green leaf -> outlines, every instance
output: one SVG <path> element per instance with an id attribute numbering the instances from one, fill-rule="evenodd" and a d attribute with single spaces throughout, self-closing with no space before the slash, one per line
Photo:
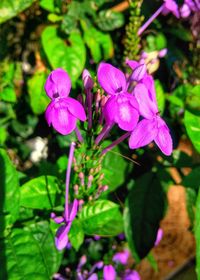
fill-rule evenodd
<path id="1" fill-rule="evenodd" d="M 1 0 L 0 5 L 0 24 L 15 16 L 27 8 L 32 5 L 33 2 L 35 2 L 35 0 L 14 0 L 16 1 L 8 0 Z"/>
<path id="2" fill-rule="evenodd" d="M 2 126 L 1 128 L 0 126 L 0 145 L 3 145 L 5 142 L 7 138 L 7 132 L 6 128 Z"/>
<path id="3" fill-rule="evenodd" d="M 42 8 L 48 11 L 53 13 L 54 11 L 55 13 L 55 9 L 54 0 L 40 0 L 39 3 Z"/>
<path id="4" fill-rule="evenodd" d="M 114 236 L 122 232 L 123 230 L 123 223 L 122 216 L 119 210 L 119 205 L 107 200 L 98 200 L 91 204 L 84 206 L 80 213 L 79 214 L 80 221 L 82 224 L 85 234 L 93 235 L 108 236 Z"/>
<path id="5" fill-rule="evenodd" d="M 44 72 L 36 72 L 28 81 L 28 91 L 30 98 L 30 104 L 34 114 L 43 114 L 47 106 L 50 102 L 50 100 L 45 93 L 44 88 L 45 81 L 47 76 L 46 75 Z"/>
<path id="6" fill-rule="evenodd" d="M 192 169 L 192 170 L 188 175 L 184 177 L 181 183 L 184 186 L 188 188 L 190 188 L 196 191 L 200 188 L 200 166 L 197 167 Z"/>
<path id="7" fill-rule="evenodd" d="M 69 37 L 67 41 L 62 39 L 57 33 L 57 30 L 55 26 L 49 26 L 45 28 L 42 34 L 42 45 L 45 52 L 47 56 L 49 62 L 52 68 L 61 68 L 65 69 L 68 73 L 71 79 L 73 84 L 75 83 L 77 79 L 81 74 L 85 64 L 86 56 L 86 52 L 84 44 L 81 35 L 77 32 L 72 32 Z"/>
<path id="8" fill-rule="evenodd" d="M 154 270 L 156 272 L 158 272 L 158 265 L 156 260 L 153 254 L 151 253 L 149 253 L 146 258 L 147 258 L 147 259 L 151 266 Z"/>
<path id="9" fill-rule="evenodd" d="M 195 223 L 194 232 L 196 243 L 196 272 L 199 280 L 200 278 L 200 190 L 199 190 L 196 203 L 196 208 Z"/>
<path id="10" fill-rule="evenodd" d="M 195 85 L 197 86 L 194 86 L 190 92 L 189 91 L 186 97 L 186 108 L 190 110 L 193 110 L 200 111 L 200 85 Z"/>
<path id="11" fill-rule="evenodd" d="M 106 154 L 103 160 L 102 164 L 104 176 L 103 183 L 104 184 L 109 186 L 109 191 L 113 191 L 125 182 L 126 176 L 126 175 L 130 170 L 131 167 L 133 163 L 129 161 L 130 160 L 124 158 L 120 151 L 118 145 L 117 147 L 107 153 Z M 110 142 L 108 141 L 108 146 Z"/>
<path id="12" fill-rule="evenodd" d="M 1 100 L 8 102 L 16 102 L 16 94 L 13 86 L 9 86 L 5 87 L 1 93 Z"/>
<path id="13" fill-rule="evenodd" d="M 53 176 L 41 176 L 39 177 L 31 180 L 26 183 L 20 188 L 21 194 L 21 196 L 20 205 L 24 207 L 38 209 L 51 209 L 55 206 L 58 192 L 58 185 L 57 178 Z"/>
<path id="14" fill-rule="evenodd" d="M 160 111 L 161 115 L 163 114 L 165 106 L 165 96 L 163 88 L 161 82 L 159 80 L 155 80 L 155 81 L 156 97 L 158 105 L 159 113 Z"/>
<path id="15" fill-rule="evenodd" d="M 84 40 L 90 51 L 93 59 L 95 63 L 97 63 L 102 59 L 106 60 L 112 57 L 113 55 L 113 43 L 111 38 L 109 34 L 105 34 L 105 33 L 99 31 L 93 27 L 84 27 Z M 85 23 L 82 23 L 82 27 L 84 24 Z"/>
<path id="16" fill-rule="evenodd" d="M 77 219 L 75 219 L 72 223 L 72 225 L 70 229 L 70 231 L 68 236 L 71 244 L 73 248 L 75 248 L 76 251 L 78 251 L 84 240 L 84 233 L 81 222 Z"/>
<path id="17" fill-rule="evenodd" d="M 54 244 L 54 240 L 53 236 L 48 227 L 48 223 L 43 222 L 29 226 L 29 228 L 25 228 L 21 229 L 15 228 L 8 237 L 4 241 L 3 238 L 0 242 L 1 249 L 0 254 L 1 269 L 0 272 L 0 279 L 19 280 L 23 279 L 36 280 L 43 280 L 52 279 L 53 273 L 57 272 L 60 262 L 60 258 L 55 248 Z"/>
<path id="18" fill-rule="evenodd" d="M 98 16 L 95 21 L 98 27 L 103 31 L 112 31 L 123 26 L 124 24 L 124 15 L 121 13 L 110 10 L 103 10 L 99 12 Z"/>
<path id="19" fill-rule="evenodd" d="M 186 202 L 187 212 L 190 220 L 191 226 L 192 227 L 193 227 L 195 216 L 195 207 L 197 195 L 194 189 L 190 188 L 186 188 Z"/>
<path id="20" fill-rule="evenodd" d="M 8 156 L 5 150 L 1 149 L 0 150 L 0 203 L 1 207 L 0 218 L 1 229 L 0 232 L 0 236 L 2 236 L 3 232 L 4 231 L 6 227 L 10 226 L 17 220 L 19 213 L 19 201 L 20 195 L 19 186 L 18 175 L 16 170 Z"/>
<path id="21" fill-rule="evenodd" d="M 186 129 L 188 135 L 190 139 L 196 150 L 200 153 L 200 116 L 198 115 L 196 115 L 187 110 L 186 109 L 184 116 L 184 122 Z"/>
<path id="22" fill-rule="evenodd" d="M 160 182 L 158 181 L 153 173 L 147 173 L 136 180 L 134 185 L 130 191 L 126 200 L 126 205 L 124 213 L 124 222 L 125 234 L 128 241 L 129 247 L 135 260 L 138 261 L 146 256 L 154 245 L 156 238 L 160 220 L 162 219 L 164 210 L 164 196 Z"/>

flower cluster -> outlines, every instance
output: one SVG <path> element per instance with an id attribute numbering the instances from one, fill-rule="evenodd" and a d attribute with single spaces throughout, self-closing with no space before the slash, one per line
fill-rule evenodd
<path id="1" fill-rule="evenodd" d="M 192 12 L 196 12 L 200 11 L 200 1 L 198 0 L 184 0 L 183 4 L 180 6 L 177 4 L 175 0 L 165 0 L 162 2 L 164 2 L 156 11 L 138 31 L 138 35 L 141 35 L 144 31 L 153 21 L 158 15 L 162 13 L 164 15 L 171 13 L 177 18 L 188 18 L 191 14 Z"/>

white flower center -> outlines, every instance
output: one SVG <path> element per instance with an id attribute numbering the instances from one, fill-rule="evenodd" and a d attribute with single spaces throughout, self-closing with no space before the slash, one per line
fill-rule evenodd
<path id="1" fill-rule="evenodd" d="M 124 121 L 129 122 L 131 118 L 129 107 L 125 104 L 124 104 L 120 106 L 119 110 L 121 119 Z"/>

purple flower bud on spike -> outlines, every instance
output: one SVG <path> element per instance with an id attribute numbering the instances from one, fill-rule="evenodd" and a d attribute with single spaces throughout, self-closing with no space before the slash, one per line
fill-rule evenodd
<path id="1" fill-rule="evenodd" d="M 71 83 L 68 74 L 62 69 L 58 68 L 49 75 L 45 84 L 45 90 L 47 94 L 52 100 L 48 106 L 45 112 L 45 117 L 49 126 L 52 125 L 56 131 L 64 135 L 70 134 L 76 127 L 76 123 L 77 119 L 84 121 L 86 120 L 86 115 L 83 106 L 76 100 L 72 98 L 68 97 L 71 87 Z"/>
<path id="2" fill-rule="evenodd" d="M 154 244 L 156 246 L 159 244 L 163 237 L 163 230 L 160 228 L 159 227 L 157 234 L 156 240 Z"/>
<path id="3" fill-rule="evenodd" d="M 147 70 L 146 66 L 145 64 L 141 64 L 137 66 L 134 70 L 131 76 L 131 79 L 134 81 L 138 82 L 143 79 L 146 74 Z"/>
<path id="4" fill-rule="evenodd" d="M 84 84 L 84 88 L 87 90 L 91 90 L 93 88 L 93 84 L 94 84 L 90 74 L 88 70 L 86 69 L 85 68 L 82 74 L 82 79 Z"/>
<path id="5" fill-rule="evenodd" d="M 160 50 L 158 54 L 159 57 L 162 58 L 166 56 L 168 50 L 166 49 L 168 48 L 163 48 L 165 49 Z"/>
<path id="6" fill-rule="evenodd" d="M 113 266 L 111 265 L 105 265 L 103 269 L 103 279 L 106 280 L 115 280 L 116 278 L 116 272 Z"/>
<path id="7" fill-rule="evenodd" d="M 94 273 L 90 276 L 88 276 L 90 277 L 86 279 L 88 280 L 98 280 L 98 277 L 96 273 Z"/>
<path id="8" fill-rule="evenodd" d="M 128 250 L 123 250 L 125 251 L 119 252 L 114 255 L 112 260 L 115 262 L 120 263 L 123 265 L 127 265 L 129 256 L 130 254 Z"/>
<path id="9" fill-rule="evenodd" d="M 183 4 L 180 8 L 180 14 L 182 18 L 186 18 L 189 17 L 189 16 L 191 12 L 190 8 L 187 4 Z"/>

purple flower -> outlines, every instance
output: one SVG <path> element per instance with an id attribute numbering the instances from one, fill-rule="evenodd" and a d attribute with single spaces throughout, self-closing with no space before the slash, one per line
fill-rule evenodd
<path id="1" fill-rule="evenodd" d="M 114 255 L 112 260 L 115 262 L 120 263 L 123 265 L 126 265 L 128 263 L 128 259 L 130 254 L 128 250 L 123 250 L 125 251 L 119 252 Z"/>
<path id="2" fill-rule="evenodd" d="M 144 63 L 140 63 L 136 61 L 132 60 L 127 60 L 126 63 L 133 71 L 133 73 L 131 75 L 131 80 L 138 82 L 142 80 L 145 76 L 147 73 L 147 68 L 145 64 Z"/>
<path id="3" fill-rule="evenodd" d="M 60 133 L 64 135 L 70 134 L 76 127 L 76 122 L 78 118 L 82 121 L 86 121 L 86 117 L 84 109 L 82 105 L 76 100 L 72 98 L 68 97 L 71 88 L 71 84 L 70 79 L 67 73 L 63 69 L 58 68 L 50 73 L 45 84 L 45 90 L 47 94 L 51 99 L 51 101 L 47 108 L 45 113 L 45 117 L 49 126 L 51 125 Z"/>
<path id="4" fill-rule="evenodd" d="M 116 278 L 116 272 L 113 266 L 111 265 L 105 265 L 103 269 L 103 279 L 106 280 L 115 280 Z"/>
<path id="5" fill-rule="evenodd" d="M 68 244 L 68 234 L 71 227 L 71 225 L 73 221 L 74 220 L 78 210 L 78 201 L 79 200 L 75 199 L 72 204 L 68 205 L 69 186 L 71 170 L 75 147 L 75 143 L 73 141 L 70 146 L 70 149 L 68 163 L 66 175 L 66 180 L 65 201 L 65 206 L 64 213 L 62 217 L 58 217 L 53 213 L 51 214 L 51 218 L 58 224 L 65 223 L 59 227 L 56 233 L 55 242 L 55 244 L 58 250 L 61 250 L 65 248 Z"/>
<path id="6" fill-rule="evenodd" d="M 140 280 L 140 276 L 136 270 L 132 270 L 128 269 L 125 271 L 125 275 L 121 278 L 124 280 Z"/>
<path id="7" fill-rule="evenodd" d="M 64 223 L 64 225 L 61 225 L 57 231 L 56 234 L 55 240 L 55 244 L 58 250 L 62 250 L 62 249 L 66 248 L 66 247 L 68 243 L 68 234 L 71 227 L 72 221 L 74 220 L 77 213 L 78 207 L 78 200 L 75 199 L 71 206 L 70 205 L 69 213 L 69 217 L 66 216 L 66 211 L 63 216 L 64 217 L 56 217 L 52 212 L 51 219 L 52 217 L 57 224 Z"/>
<path id="8" fill-rule="evenodd" d="M 154 85 L 152 77 L 148 74 L 142 83 L 137 84 L 134 90 L 134 94 L 138 102 L 140 114 L 145 118 L 138 123 L 138 124 L 131 134 L 129 141 L 129 148 L 135 149 L 146 145 L 155 140 L 155 142 L 162 152 L 166 155 L 170 155 L 172 152 L 172 139 L 168 127 L 164 121 L 159 115 Z"/>
<path id="9" fill-rule="evenodd" d="M 101 63 L 99 66 L 97 75 L 99 83 L 106 93 L 110 96 L 103 109 L 103 112 L 107 125 L 111 125 L 117 123 L 120 128 L 126 131 L 132 131 L 137 124 L 139 117 L 138 108 L 138 104 L 134 96 L 128 93 L 127 92 L 127 84 L 125 76 L 120 70 L 107 63 Z"/>
<path id="10" fill-rule="evenodd" d="M 163 15 L 166 15 L 170 12 L 172 12 L 174 16 L 176 16 L 178 18 L 180 17 L 179 10 L 178 11 L 178 6 L 174 0 L 164 0 L 164 6 L 162 12 Z"/>

